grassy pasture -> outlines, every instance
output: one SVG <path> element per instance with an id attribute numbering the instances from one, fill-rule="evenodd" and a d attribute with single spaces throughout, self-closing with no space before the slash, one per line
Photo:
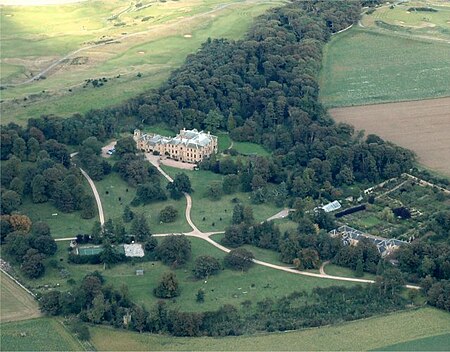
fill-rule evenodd
<path id="1" fill-rule="evenodd" d="M 24 290 L 6 275 L 2 272 L 0 272 L 0 280 L 1 284 L 0 293 L 0 322 L 2 323 L 39 317 L 40 313 L 37 302 Z"/>
<path id="2" fill-rule="evenodd" d="M 363 105 L 384 102 L 416 100 L 450 95 L 450 45 L 446 43 L 423 41 L 392 35 L 378 33 L 358 28 L 353 28 L 348 31 L 334 37 L 326 46 L 320 80 L 321 91 L 320 96 L 322 102 L 328 107 Z"/>
<path id="3" fill-rule="evenodd" d="M 213 350 L 217 351 L 228 350 L 244 351 L 249 350 L 270 351 L 303 350 L 359 350 L 378 349 L 387 350 L 386 345 L 413 340 L 418 338 L 434 336 L 447 333 L 450 327 L 450 314 L 445 312 L 429 308 L 423 308 L 416 310 L 403 312 L 356 321 L 337 325 L 291 332 L 220 338 L 203 337 L 199 338 L 184 338 L 120 331 L 105 327 L 95 326 L 90 329 L 94 346 L 99 350 L 127 350 L 131 351 L 152 349 L 157 350 Z M 432 339 L 437 342 L 437 337 Z M 431 346 L 424 349 L 429 350 Z"/>
<path id="4" fill-rule="evenodd" d="M 238 306 L 245 300 L 260 301 L 267 297 L 272 298 L 279 298 L 294 291 L 310 291 L 315 287 L 327 287 L 335 285 L 354 285 L 354 283 L 307 277 L 284 272 L 257 265 L 253 266 L 248 272 L 235 271 L 227 269 L 223 270 L 217 275 L 210 277 L 207 281 L 194 279 L 192 274 L 195 258 L 205 254 L 213 256 L 221 260 L 226 254 L 205 241 L 197 238 L 189 238 L 192 246 L 192 258 L 185 266 L 174 269 L 180 286 L 181 295 L 172 300 L 167 300 L 168 306 L 172 308 L 178 308 L 183 311 L 202 311 L 216 309 L 225 304 L 232 304 Z M 57 260 L 59 268 L 48 265 L 45 276 L 34 280 L 27 279 L 19 272 L 17 273 L 21 281 L 27 284 L 34 290 L 45 292 L 44 285 L 62 290 L 70 290 L 72 286 L 66 281 L 71 277 L 78 285 L 85 275 L 96 270 L 100 272 L 106 280 L 106 284 L 110 284 L 118 288 L 123 284 L 128 286 L 131 300 L 137 304 L 141 304 L 150 309 L 158 300 L 152 292 L 157 285 L 163 273 L 172 269 L 160 262 L 131 262 L 118 265 L 106 269 L 101 265 L 76 265 L 67 263 L 67 252 L 68 242 L 58 242 L 58 251 L 53 258 Z M 196 295 L 199 289 L 205 289 L 205 303 L 196 303 Z M 69 276 L 64 278 L 60 275 L 61 267 L 68 271 Z M 142 276 L 135 276 L 135 269 L 142 269 L 146 273 Z M 260 259 L 260 254 L 264 250 L 255 251 L 255 255 Z M 261 259 L 269 259 L 262 256 Z"/>
<path id="5" fill-rule="evenodd" d="M 188 232 L 191 230 L 184 216 L 186 204 L 186 199 L 174 200 L 169 198 L 167 201 L 162 201 L 136 207 L 131 207 L 131 210 L 136 213 L 143 213 L 147 219 L 152 233 Z M 103 180 L 96 182 L 96 186 L 101 198 L 104 212 L 106 219 L 113 219 L 122 217 L 124 207 L 132 201 L 136 193 L 136 188 L 132 188 L 115 173 L 113 173 L 104 178 Z M 171 204 L 178 212 L 178 217 L 174 222 L 165 224 L 160 223 L 158 218 L 160 210 Z M 166 184 L 165 179 L 162 179 L 162 185 L 164 188 Z"/>
<path id="6" fill-rule="evenodd" d="M 40 318 L 17 322 L 13 322 L 2 324 L 0 335 L 1 337 L 1 347 L 2 351 L 76 351 L 85 350 L 81 344 L 76 340 L 58 320 L 50 318 Z M 21 336 L 22 332 L 26 336 Z"/>
<path id="7" fill-rule="evenodd" d="M 208 37 L 215 38 L 221 37 L 237 39 L 245 33 L 253 18 L 282 2 L 261 3 L 228 1 L 225 5 L 215 0 L 188 0 L 147 3 L 148 7 L 140 10 L 132 9 L 123 13 L 118 20 L 108 20 L 112 15 L 128 8 L 130 4 L 123 0 L 114 0 L 60 6 L 40 7 L 36 19 L 30 20 L 35 7 L 6 7 L 2 14 L 2 55 L 1 68 L 6 65 L 7 75 L 3 76 L 2 84 L 24 81 L 64 55 L 84 46 L 108 39 L 120 39 L 114 44 L 101 46 L 75 54 L 56 69 L 46 74 L 46 79 L 2 90 L 2 104 L 3 122 L 25 122 L 28 117 L 44 114 L 68 115 L 75 112 L 84 112 L 93 108 L 100 108 L 119 103 L 148 89 L 155 88 L 168 77 L 171 71 L 182 64 L 187 55 L 196 51 Z M 84 79 L 105 77 L 109 80 L 102 88 L 82 87 Z M 47 25 L 43 30 L 40 24 L 45 16 Z M 66 16 L 58 17 L 59 12 L 63 12 Z M 114 26 L 120 22 L 125 26 Z M 136 77 L 140 71 L 142 77 Z"/>
<path id="8" fill-rule="evenodd" d="M 450 333 L 438 335 L 400 343 L 388 346 L 381 348 L 382 350 L 395 351 L 446 351 L 450 350 Z"/>
<path id="9" fill-rule="evenodd" d="M 44 221 L 50 226 L 52 237 L 57 238 L 73 237 L 80 233 L 89 233 L 91 230 L 95 221 L 98 220 L 98 215 L 92 219 L 82 219 L 79 212 L 63 213 L 58 210 L 49 202 L 38 204 L 33 204 L 30 198 L 25 198 L 19 210 L 31 218 L 32 222 L 40 221 Z M 92 194 L 90 190 L 88 194 Z"/>
<path id="10" fill-rule="evenodd" d="M 270 154 L 262 145 L 254 143 L 248 142 L 233 142 L 233 149 L 237 150 L 240 153 L 246 155 L 256 154 L 260 156 L 267 156 Z"/>
<path id="11" fill-rule="evenodd" d="M 341 282 L 308 277 L 287 273 L 257 265 L 253 266 L 248 272 L 235 271 L 227 269 L 223 270 L 217 275 L 212 276 L 207 280 L 196 280 L 191 276 L 195 258 L 207 254 L 222 259 L 226 254 L 205 241 L 195 238 L 190 238 L 192 246 L 192 260 L 183 267 L 175 270 L 181 290 L 181 295 L 173 300 L 167 301 L 169 307 L 178 308 L 183 311 L 202 311 L 216 309 L 225 304 L 240 305 L 243 301 L 248 300 L 255 302 L 262 300 L 267 297 L 274 298 L 280 298 L 289 293 L 302 290 L 309 291 L 316 287 L 327 287 L 335 285 L 353 285 L 353 283 Z M 123 283 L 129 287 L 130 297 L 134 302 L 150 308 L 159 300 L 153 296 L 152 291 L 157 285 L 162 274 L 170 269 L 159 262 L 148 262 L 146 263 L 137 263 L 133 266 L 129 264 L 119 265 L 103 272 L 107 282 L 115 285 Z M 195 298 L 199 289 L 205 289 L 205 303 L 197 303 Z M 135 276 L 135 269 L 142 269 L 146 272 L 143 276 Z"/>
<path id="12" fill-rule="evenodd" d="M 191 212 L 191 217 L 196 226 L 202 231 L 221 231 L 231 224 L 232 214 L 234 206 L 233 199 L 238 198 L 243 204 L 252 206 L 255 220 L 262 221 L 282 210 L 269 203 L 255 205 L 251 203 L 250 197 L 250 193 L 239 192 L 229 195 L 223 195 L 220 200 L 211 200 L 206 194 L 208 185 L 214 182 L 222 182 L 223 176 L 209 171 L 199 170 L 195 171 L 181 170 L 163 165 L 162 167 L 167 173 L 173 177 L 178 173 L 183 172 L 189 176 L 193 190 L 191 195 L 193 202 Z"/>
<path id="13" fill-rule="evenodd" d="M 375 12 L 371 14 L 365 14 L 362 18 L 363 25 L 372 29 L 381 29 L 386 28 L 394 31 L 400 34 L 422 36 L 430 38 L 434 40 L 439 39 L 449 40 L 450 34 L 450 24 L 448 21 L 450 14 L 450 7 L 444 3 L 438 3 L 434 4 L 429 2 L 421 1 L 408 1 L 408 2 L 396 4 L 392 9 L 390 5 L 377 8 Z M 430 7 L 438 11 L 437 12 L 407 11 L 414 7 Z"/>

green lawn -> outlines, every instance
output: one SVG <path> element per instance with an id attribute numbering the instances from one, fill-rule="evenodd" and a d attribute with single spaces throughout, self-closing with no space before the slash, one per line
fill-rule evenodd
<path id="1" fill-rule="evenodd" d="M 18 322 L 14 322 L 2 324 L 0 333 L 1 339 L 1 351 L 76 351 L 85 350 L 81 344 L 77 341 L 57 319 L 51 318 L 39 318 Z"/>
<path id="2" fill-rule="evenodd" d="M 193 260 L 184 267 L 175 270 L 181 289 L 181 295 L 175 299 L 168 301 L 169 307 L 176 307 L 184 311 L 200 311 L 216 309 L 225 304 L 238 305 L 247 299 L 256 302 L 267 297 L 279 298 L 291 292 L 302 290 L 310 291 L 313 287 L 327 287 L 335 285 L 354 285 L 350 283 L 346 283 L 307 277 L 288 273 L 256 265 L 247 272 L 224 270 L 217 275 L 211 277 L 206 281 L 193 279 L 192 274 L 193 262 L 197 256 L 207 254 L 220 259 L 226 254 L 201 239 L 190 238 L 192 245 L 192 256 Z M 103 272 L 107 283 L 123 283 L 127 285 L 133 302 L 144 305 L 149 308 L 158 300 L 152 295 L 152 290 L 157 284 L 162 274 L 170 269 L 159 262 L 148 262 L 132 266 L 128 264 L 120 265 Z M 200 304 L 196 302 L 195 296 L 199 289 L 205 289 L 205 302 Z M 135 276 L 135 269 L 144 269 L 145 276 Z"/>
<path id="3" fill-rule="evenodd" d="M 184 216 L 186 204 L 186 200 L 183 198 L 177 201 L 170 199 L 166 201 L 162 201 L 136 207 L 131 207 L 131 210 L 136 213 L 143 213 L 147 219 L 152 233 L 188 232 L 191 230 Z M 106 220 L 109 219 L 122 218 L 124 206 L 129 205 L 134 198 L 136 193 L 136 189 L 130 186 L 124 181 L 116 173 L 112 173 L 100 181 L 96 181 L 96 186 L 100 195 Z M 171 205 L 178 210 L 178 217 L 174 222 L 165 224 L 160 223 L 158 217 L 161 210 L 165 207 Z M 161 177 L 162 185 L 164 188 L 166 184 L 165 179 Z"/>
<path id="4" fill-rule="evenodd" d="M 254 217 L 256 221 L 262 221 L 282 210 L 270 203 L 256 205 L 251 203 L 250 197 L 250 193 L 239 192 L 229 195 L 223 195 L 220 200 L 212 200 L 208 198 L 206 193 L 208 185 L 214 182 L 221 182 L 224 176 L 208 171 L 201 170 L 193 171 L 182 170 L 162 165 L 162 167 L 167 173 L 173 177 L 178 173 L 184 172 L 189 176 L 193 190 L 191 195 L 193 203 L 191 211 L 191 217 L 194 223 L 200 230 L 205 232 L 210 231 L 222 231 L 231 224 L 232 213 L 235 205 L 233 199 L 238 198 L 243 204 L 252 206 Z"/>
<path id="5" fill-rule="evenodd" d="M 383 28 L 383 24 L 388 24 L 388 28 L 397 32 L 410 35 L 418 35 L 432 37 L 430 38 L 448 39 L 450 35 L 450 24 L 448 20 L 450 13 L 450 6 L 445 3 L 432 3 L 424 1 L 416 1 L 399 3 L 393 8 L 388 5 L 377 8 L 375 12 L 371 14 L 365 14 L 362 19 L 362 25 L 372 28 L 380 27 Z M 430 7 L 436 10 L 436 12 L 408 11 L 411 7 Z"/>
<path id="6" fill-rule="evenodd" d="M 450 351 L 450 333 L 445 333 L 447 334 L 438 335 L 414 340 L 391 345 L 380 348 L 380 350 L 391 351 Z"/>
<path id="7" fill-rule="evenodd" d="M 218 138 L 218 151 L 221 152 L 222 152 L 230 147 L 232 142 L 230 137 L 229 134 L 225 133 L 219 133 L 217 134 Z"/>
<path id="8" fill-rule="evenodd" d="M 238 39 L 245 33 L 255 17 L 282 2 L 260 3 L 229 0 L 225 7 L 219 0 L 193 0 L 154 2 L 150 7 L 139 10 L 133 8 L 126 12 L 117 20 L 105 20 L 113 14 L 130 7 L 130 3 L 124 0 L 102 1 L 61 6 L 23 7 L 7 7 L 1 16 L 2 57 L 7 63 L 2 83 L 21 82 L 63 55 L 92 43 L 136 32 L 148 31 L 147 35 L 136 35 L 120 40 L 120 44 L 97 47 L 94 53 L 82 51 L 69 59 L 63 69 L 47 74 L 46 79 L 2 90 L 2 97 L 5 101 L 2 107 L 2 119 L 4 123 L 13 121 L 23 123 L 31 116 L 38 116 L 42 114 L 53 114 L 65 116 L 77 112 L 83 113 L 93 108 L 101 108 L 120 103 L 147 90 L 158 87 L 169 75 L 171 71 L 183 63 L 187 55 L 195 52 L 208 37 Z M 109 81 L 101 88 L 81 87 L 85 79 L 107 77 Z M 84 64 L 72 63 L 75 58 L 88 59 Z M 210 15 L 204 15 L 213 10 L 217 12 Z M 151 16 L 147 22 L 141 20 Z"/>
<path id="9" fill-rule="evenodd" d="M 92 342 L 98 350 L 125 350 L 129 351 L 148 350 L 150 345 L 152 350 L 240 351 L 255 351 L 322 350 L 326 351 L 335 350 L 349 351 L 356 350 L 382 349 L 387 350 L 384 346 L 397 343 L 440 334 L 448 334 L 450 327 L 450 314 L 442 311 L 430 308 L 422 308 L 417 310 L 401 312 L 385 316 L 379 316 L 357 321 L 332 326 L 296 331 L 248 336 L 217 338 L 202 337 L 198 338 L 185 338 L 148 334 L 141 334 L 97 326 L 91 328 Z"/>
<path id="10" fill-rule="evenodd" d="M 256 154 L 260 156 L 267 156 L 271 154 L 262 146 L 262 145 L 254 143 L 248 142 L 233 142 L 233 149 L 237 150 L 240 153 L 244 155 L 249 155 Z"/>
<path id="11" fill-rule="evenodd" d="M 91 230 L 95 221 L 98 220 L 98 216 L 92 219 L 85 219 L 81 218 L 80 212 L 64 213 L 61 212 L 52 205 L 51 202 L 42 203 L 38 204 L 32 203 L 31 199 L 25 197 L 25 199 L 20 207 L 20 211 L 30 217 L 32 222 L 43 221 L 47 223 L 50 227 L 52 236 L 56 238 L 74 237 L 78 234 L 90 233 Z"/>
<path id="12" fill-rule="evenodd" d="M 344 267 L 332 264 L 329 264 L 325 266 L 324 270 L 326 274 L 334 276 L 351 277 L 356 277 L 355 275 L 355 271 L 349 268 Z M 376 275 L 365 272 L 363 278 L 366 279 L 375 279 Z"/>
<path id="13" fill-rule="evenodd" d="M 289 265 L 280 261 L 279 258 L 279 253 L 275 251 L 267 249 L 261 248 L 251 245 L 244 245 L 239 248 L 244 248 L 250 251 L 254 254 L 255 259 L 274 264 L 289 267 L 293 267 Z M 220 244 L 224 236 L 223 234 L 217 234 L 209 237 Z"/>
<path id="14" fill-rule="evenodd" d="M 165 124 L 162 123 L 154 125 L 146 127 L 145 126 L 144 132 L 149 133 L 159 134 L 163 136 L 172 137 L 173 137 L 177 134 L 173 129 L 169 128 L 170 127 Z"/>
<path id="15" fill-rule="evenodd" d="M 447 43 L 443 43 L 412 39 L 399 36 L 375 32 L 355 27 L 344 33 L 334 36 L 326 46 L 320 80 L 320 99 L 328 107 L 348 106 L 407 100 L 413 100 L 446 96 L 450 94 L 450 47 Z"/>

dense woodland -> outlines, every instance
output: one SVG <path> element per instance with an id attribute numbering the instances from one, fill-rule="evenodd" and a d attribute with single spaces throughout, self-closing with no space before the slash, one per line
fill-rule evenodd
<path id="1" fill-rule="evenodd" d="M 199 167 L 225 175 L 221 191 L 232 194 L 236 189 L 250 193 L 253 203 L 272 201 L 279 206 L 289 205 L 296 209 L 293 219 L 298 223 L 298 230 L 282 234 L 272 223 L 255 224 L 251 210 L 236 204 L 232 225 L 226 232 L 224 243 L 232 247 L 248 244 L 279 251 L 281 260 L 294 264 L 300 269 L 316 268 L 323 260 L 331 260 L 356 270 L 382 274 L 373 287 L 316 289 L 312 294 L 298 293 L 275 302 L 251 302 L 240 308 L 225 306 L 218 311 L 199 314 L 169 311 L 163 302 L 149 312 L 131 302 L 125 287 L 118 289 L 104 285 L 100 274 L 87 275 L 74 295 L 56 291 L 44 295 L 41 300 L 42 310 L 49 314 L 77 314 L 81 320 L 95 323 L 106 322 L 118 327 L 126 326 L 139 331 L 168 332 L 180 336 L 210 335 L 215 336 L 231 335 L 264 330 L 270 331 L 315 326 L 359 318 L 404 307 L 407 302 L 397 294 L 403 278 L 423 284 L 429 303 L 450 311 L 450 273 L 449 218 L 447 213 L 432 219 L 428 229 L 442 233 L 441 246 L 419 242 L 401 249 L 398 254 L 398 269 L 383 261 L 372 245 L 363 241 L 357 247 L 343 247 L 339 241 L 329 238 L 326 232 L 334 226 L 334 220 L 322 212 L 306 216 L 304 211 L 311 199 L 332 200 L 341 193 L 341 187 L 356 182 L 372 183 L 399 175 L 413 167 L 414 154 L 372 135 L 365 137 L 346 124 L 336 124 L 318 102 L 318 79 L 323 47 L 332 33 L 347 27 L 358 19 L 361 4 L 356 1 L 296 1 L 271 11 L 258 18 L 244 40 L 209 40 L 176 71 L 160 89 L 147 92 L 119 106 L 62 119 L 54 116 L 31 117 L 26 128 L 11 124 L 1 127 L 1 238 L 7 255 L 27 272 L 27 262 L 42 262 L 42 257 L 55 251 L 43 245 L 50 237 L 48 231 L 37 230 L 23 218 L 17 223 L 17 211 L 25 196 L 35 203 L 52 202 L 62 213 L 80 210 L 83 217 L 90 218 L 95 215 L 95 202 L 81 185 L 82 175 L 74 163 L 84 168 L 95 181 L 112 172 L 117 172 L 137 193 L 131 206 L 172 197 L 176 199 L 191 191 L 188 177 L 181 175 L 165 190 L 155 169 L 137 155 L 131 138 L 120 140 L 116 148 L 119 159 L 113 167 L 100 157 L 101 144 L 119 132 L 130 132 L 133 128 L 163 122 L 174 128 L 192 128 L 228 131 L 234 140 L 259 143 L 272 152 L 269 157 L 253 157 L 242 163 L 231 158 L 211 158 Z M 184 245 L 157 244 L 144 220 L 127 206 L 123 222 L 130 222 L 132 234 L 154 257 L 170 264 L 182 265 L 188 254 L 177 251 Z M 108 221 L 102 229 L 97 223 L 89 240 L 104 243 L 106 254 L 90 259 L 112 265 L 125 258 L 114 255 L 111 244 L 126 242 L 123 223 Z M 223 265 L 247 270 L 253 256 L 237 248 Z M 152 294 L 164 298 L 174 297 L 177 293 L 176 278 L 168 274 Z M 220 266 L 214 259 L 203 257 L 194 276 L 214 274 Z M 75 146 L 79 153 L 71 161 L 68 145 Z M 167 254 L 181 255 L 171 259 Z M 38 270 L 41 276 L 46 268 Z M 212 187 L 211 198 L 216 194 Z"/>

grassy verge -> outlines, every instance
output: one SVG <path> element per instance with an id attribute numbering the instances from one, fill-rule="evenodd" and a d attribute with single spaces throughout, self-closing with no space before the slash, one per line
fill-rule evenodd
<path id="1" fill-rule="evenodd" d="M 76 340 L 58 320 L 50 318 L 40 318 L 25 321 L 2 324 L 1 333 L 1 349 L 4 351 L 77 351 L 84 350 L 83 346 Z"/>
<path id="2" fill-rule="evenodd" d="M 211 338 L 207 337 L 195 338 L 184 338 L 120 331 L 109 328 L 96 326 L 91 328 L 92 341 L 95 347 L 100 350 L 147 350 L 150 345 L 152 350 L 211 350 L 220 351 L 225 350 L 250 351 L 323 350 L 355 350 L 382 349 L 387 345 L 440 334 L 447 333 L 450 327 L 450 314 L 445 312 L 429 308 L 423 308 L 417 310 L 376 317 L 337 325 L 292 332 L 221 338 Z"/>

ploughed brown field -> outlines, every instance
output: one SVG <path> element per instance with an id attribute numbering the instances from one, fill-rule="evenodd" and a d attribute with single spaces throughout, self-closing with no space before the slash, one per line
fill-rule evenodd
<path id="1" fill-rule="evenodd" d="M 365 130 L 366 134 L 376 134 L 384 139 L 406 148 L 413 150 L 418 155 L 418 162 L 440 173 L 450 176 L 450 97 L 437 99 L 392 103 L 330 109 L 329 113 L 336 121 L 349 123 L 359 130 Z"/>

